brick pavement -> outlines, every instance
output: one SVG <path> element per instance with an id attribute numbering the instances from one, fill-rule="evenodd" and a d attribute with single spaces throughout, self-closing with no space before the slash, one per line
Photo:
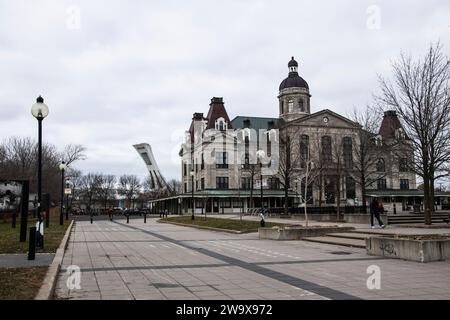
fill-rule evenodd
<path id="1" fill-rule="evenodd" d="M 190 300 L 211 299 L 227 300 L 236 299 L 281 299 L 285 300 L 346 299 L 450 299 L 450 261 L 423 264 L 368 256 L 363 249 L 352 248 L 302 241 L 292 241 L 282 242 L 258 239 L 258 234 L 238 235 L 157 223 L 155 219 L 148 219 L 147 224 L 140 220 L 131 220 L 129 226 L 122 220 L 113 222 L 99 221 L 91 225 L 87 222 L 77 222 L 71 236 L 57 284 L 56 295 L 58 299 L 158 299 Z M 81 290 L 69 290 L 66 285 L 68 275 L 64 272 L 71 264 L 81 267 Z M 372 265 L 381 267 L 381 290 L 368 290 L 366 283 L 368 277 L 367 268 Z"/>

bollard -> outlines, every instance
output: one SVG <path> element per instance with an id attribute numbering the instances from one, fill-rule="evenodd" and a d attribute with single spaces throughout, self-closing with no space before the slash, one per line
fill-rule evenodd
<path id="1" fill-rule="evenodd" d="M 147 222 L 147 218 L 145 213 L 144 215 L 144 222 L 146 225 Z"/>
<path id="2" fill-rule="evenodd" d="M 29 233 L 29 247 L 28 256 L 28 260 L 35 260 L 36 244 L 36 234 L 37 230 L 36 227 L 31 227 Z"/>
<path id="3" fill-rule="evenodd" d="M 93 217 L 91 214 L 90 219 L 90 223 L 93 224 Z"/>
<path id="4" fill-rule="evenodd" d="M 395 216 L 396 214 L 396 205 L 394 202 L 393 207 L 393 212 Z"/>
<path id="5" fill-rule="evenodd" d="M 14 212 L 12 218 L 12 228 L 15 229 L 16 229 L 16 222 L 17 216 L 16 212 Z"/>
<path id="6" fill-rule="evenodd" d="M 129 215 L 127 215 L 127 224 L 129 224 Z"/>

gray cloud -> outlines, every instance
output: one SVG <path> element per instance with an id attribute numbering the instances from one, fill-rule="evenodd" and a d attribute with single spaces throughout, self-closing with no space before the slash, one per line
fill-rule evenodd
<path id="1" fill-rule="evenodd" d="M 0 133 L 0 137 L 15 135 L 36 136 L 36 121 L 30 116 L 30 107 L 37 95 L 42 94 L 50 108 L 50 116 L 45 121 L 44 138 L 60 147 L 68 143 L 82 143 L 88 148 L 88 159 L 78 165 L 82 170 L 108 172 L 116 174 L 134 173 L 143 177 L 146 173 L 145 167 L 131 146 L 135 143 L 149 142 L 165 176 L 179 178 L 179 164 L 174 155 L 179 146 L 175 136 L 187 129 L 194 111 L 207 112 L 211 96 L 223 96 L 231 119 L 237 115 L 277 116 L 277 88 L 288 72 L 286 65 L 292 54 L 300 61 L 300 73 L 310 83 L 313 111 L 328 108 L 345 115 L 355 106 L 361 107 L 370 102 L 377 85 L 376 74 L 390 74 L 389 61 L 402 50 L 421 55 L 429 43 L 440 39 L 447 51 L 450 44 L 450 9 L 448 1 L 324 1 L 194 1 L 112 1 L 0 0 Z M 368 7 L 376 4 L 381 11 L 380 30 L 367 29 Z M 73 18 L 67 11 L 71 6 L 80 9 L 80 29 L 70 28 Z"/>

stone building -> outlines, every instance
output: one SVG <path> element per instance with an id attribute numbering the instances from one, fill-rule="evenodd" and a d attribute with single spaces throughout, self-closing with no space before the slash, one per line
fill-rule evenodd
<path id="1" fill-rule="evenodd" d="M 263 207 L 275 212 L 284 207 L 287 199 L 289 208 L 297 208 L 305 201 L 312 207 L 344 207 L 361 206 L 363 201 L 370 202 L 370 196 L 380 196 L 400 203 L 399 207 L 405 207 L 405 201 L 411 201 L 401 195 L 401 191 L 416 190 L 416 176 L 409 168 L 408 163 L 412 156 L 412 148 L 394 111 L 385 112 L 378 135 L 369 134 L 371 146 L 369 157 L 376 157 L 367 169 L 366 199 L 362 199 L 362 187 L 358 170 L 359 153 L 362 135 L 368 135 L 359 124 L 328 109 L 312 112 L 312 97 L 308 83 L 299 74 L 297 61 L 293 58 L 288 62 L 289 74 L 279 85 L 278 106 L 279 117 L 269 118 L 238 116 L 231 121 L 222 98 L 212 98 L 207 115 L 195 112 L 184 143 L 180 151 L 183 192 L 182 196 L 166 199 L 164 206 L 175 212 L 192 212 L 192 203 L 195 202 L 196 213 L 233 213 L 246 212 L 250 209 Z M 289 162 L 290 172 L 287 176 L 280 173 Z M 278 165 L 276 173 L 267 169 L 276 161 Z"/>

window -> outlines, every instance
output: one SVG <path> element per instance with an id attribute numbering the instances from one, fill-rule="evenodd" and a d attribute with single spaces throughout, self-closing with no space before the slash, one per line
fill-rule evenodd
<path id="1" fill-rule="evenodd" d="M 227 129 L 227 125 L 224 118 L 220 118 L 216 120 L 215 126 L 216 130 L 222 131 L 226 131 Z"/>
<path id="2" fill-rule="evenodd" d="M 281 101 L 280 106 L 281 114 L 284 114 L 284 101 Z"/>
<path id="3" fill-rule="evenodd" d="M 187 176 L 187 165 L 188 164 L 184 163 L 183 168 L 183 175 L 186 176 Z"/>
<path id="4" fill-rule="evenodd" d="M 399 171 L 402 172 L 406 172 L 410 171 L 408 169 L 408 160 L 405 158 L 401 158 L 399 161 Z"/>
<path id="5" fill-rule="evenodd" d="M 205 178 L 201 178 L 201 190 L 204 190 L 205 188 Z"/>
<path id="6" fill-rule="evenodd" d="M 325 186 L 324 190 L 325 196 L 325 202 L 328 204 L 334 204 L 335 202 L 335 191 L 336 193 L 335 186 L 335 182 L 333 177 L 326 177 L 325 180 Z"/>
<path id="7" fill-rule="evenodd" d="M 306 192 L 306 199 L 305 198 L 305 192 L 306 182 L 306 178 L 303 178 L 301 182 L 301 195 L 304 203 L 305 201 L 309 204 L 313 204 L 313 193 L 311 181 L 309 181 Z"/>
<path id="8" fill-rule="evenodd" d="M 217 152 L 216 155 L 216 168 L 228 169 L 228 153 L 226 152 Z"/>
<path id="9" fill-rule="evenodd" d="M 379 159 L 376 166 L 377 170 L 377 172 L 385 172 L 385 163 L 384 159 Z"/>
<path id="10" fill-rule="evenodd" d="M 201 157 L 201 170 L 204 170 L 205 166 L 204 158 L 204 154 L 202 154 Z"/>
<path id="11" fill-rule="evenodd" d="M 348 169 L 352 168 L 353 165 L 352 160 L 352 139 L 349 137 L 344 137 L 343 140 L 343 150 L 344 164 L 346 169 Z"/>
<path id="12" fill-rule="evenodd" d="M 199 182 L 200 181 L 196 180 L 196 190 L 199 190 Z"/>
<path id="13" fill-rule="evenodd" d="M 294 102 L 293 100 L 289 100 L 288 103 L 288 112 L 291 113 L 293 112 L 294 106 Z"/>
<path id="14" fill-rule="evenodd" d="M 386 179 L 381 179 L 377 181 L 377 189 L 380 190 L 386 190 L 387 188 L 387 186 Z"/>
<path id="15" fill-rule="evenodd" d="M 241 179 L 241 188 L 244 190 L 250 190 L 251 188 L 251 178 L 245 177 Z"/>
<path id="16" fill-rule="evenodd" d="M 356 197 L 356 193 L 355 180 L 353 179 L 354 178 L 349 176 L 347 177 L 346 178 L 346 198 L 349 199 L 355 199 Z"/>
<path id="17" fill-rule="evenodd" d="M 409 190 L 409 180 L 407 179 L 400 179 L 400 189 L 403 190 Z"/>
<path id="18" fill-rule="evenodd" d="M 331 137 L 327 136 L 323 136 L 322 139 L 322 153 L 323 161 L 326 162 L 331 162 L 332 160 L 332 150 Z"/>
<path id="19" fill-rule="evenodd" d="M 303 99 L 300 99 L 298 105 L 299 111 L 301 112 L 305 112 L 304 103 Z"/>
<path id="20" fill-rule="evenodd" d="M 187 183 L 185 183 L 184 186 L 184 193 L 187 193 L 188 191 L 187 187 Z"/>
<path id="21" fill-rule="evenodd" d="M 301 167 L 304 168 L 305 168 L 306 164 L 306 160 L 307 162 L 309 159 L 309 136 L 307 135 L 302 135 L 300 139 L 300 149 L 301 163 Z"/>
<path id="22" fill-rule="evenodd" d="M 266 133 L 266 137 L 267 143 L 266 141 L 267 156 L 270 157 L 271 157 L 272 147 L 271 142 L 270 131 L 267 131 Z"/>
<path id="23" fill-rule="evenodd" d="M 216 188 L 219 189 L 228 189 L 229 187 L 229 178 L 227 177 L 216 177 Z"/>
<path id="24" fill-rule="evenodd" d="M 268 182 L 269 189 L 273 190 L 277 190 L 280 189 L 280 180 L 277 178 L 270 178 L 269 177 Z"/>

